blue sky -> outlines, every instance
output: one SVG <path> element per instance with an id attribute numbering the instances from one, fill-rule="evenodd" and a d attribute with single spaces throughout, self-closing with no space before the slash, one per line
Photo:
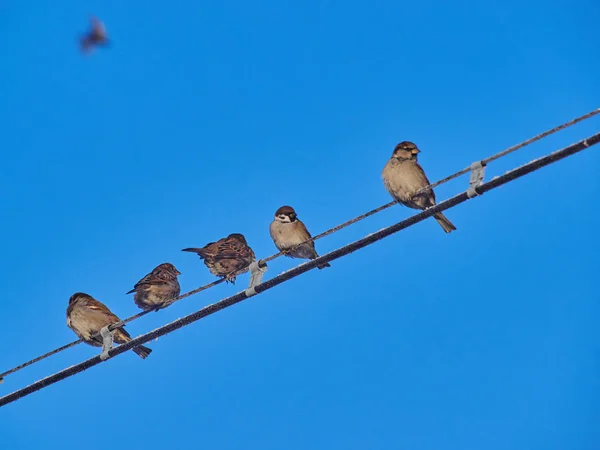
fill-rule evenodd
<path id="1" fill-rule="evenodd" d="M 465 2 L 219 1 L 152 3 L 131 0 L 127 2 L 1 2 L 0 38 L 3 43 L 0 186 L 2 215 L 4 300 L 0 303 L 0 372 L 75 338 L 64 322 L 66 305 L 72 292 L 87 291 L 124 318 L 138 311 L 127 291 L 158 263 L 175 263 L 184 292 L 214 280 L 197 257 L 179 251 L 241 231 L 260 258 L 276 252 L 267 228 L 277 207 L 290 203 L 314 234 L 389 201 L 379 175 L 397 142 L 411 139 L 422 149 L 420 160 L 432 181 L 599 106 L 597 35 L 589 20 L 600 13 L 595 2 Z M 600 151 L 597 146 L 446 212 L 459 231 L 446 236 L 432 219 L 335 262 L 149 344 L 155 352 L 144 362 L 131 352 L 0 409 L 0 437 L 9 449 L 106 449 L 116 441 L 121 448 L 308 449 L 598 449 L 600 331 L 597 286 L 598 210 Z M 592 119 L 489 165 L 488 178 L 599 131 L 600 118 Z M 234 287 L 222 285 L 128 325 L 135 336 L 236 292 L 248 282 L 245 274 Z M 0 396 L 96 354 L 96 349 L 81 345 L 6 378 Z M 321 254 L 409 216 L 413 211 L 397 206 L 316 243 Z M 85 30 L 90 13 L 104 19 L 113 47 L 83 58 L 76 46 L 77 33 Z M 436 189 L 440 200 L 466 189 L 467 176 Z M 291 267 L 299 261 L 281 258 L 270 264 L 267 278 Z"/>

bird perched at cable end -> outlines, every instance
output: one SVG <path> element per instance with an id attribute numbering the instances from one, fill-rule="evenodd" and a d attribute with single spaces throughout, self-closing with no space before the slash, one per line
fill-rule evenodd
<path id="1" fill-rule="evenodd" d="M 106 29 L 104 25 L 99 19 L 95 17 L 90 17 L 90 30 L 79 38 L 80 48 L 83 53 L 86 53 L 90 51 L 95 47 L 99 46 L 108 47 L 110 43 L 107 36 Z"/>
<path id="2" fill-rule="evenodd" d="M 285 255 L 289 257 L 307 259 L 312 260 L 320 256 L 316 251 L 314 241 L 304 242 L 312 237 L 310 233 L 303 222 L 299 219 L 293 207 L 285 205 L 279 208 L 275 213 L 274 219 L 271 223 L 269 228 L 272 239 L 277 248 Z M 326 262 L 317 266 L 319 270 L 331 266 Z"/>
<path id="3" fill-rule="evenodd" d="M 416 145 L 409 141 L 403 141 L 396 146 L 391 157 L 385 166 L 382 172 L 382 178 L 386 188 L 393 198 L 402 204 L 410 208 L 424 210 L 435 205 L 436 201 L 433 189 L 414 195 L 417 191 L 431 184 L 426 176 L 424 171 L 417 161 L 417 156 L 420 151 Z M 447 234 L 457 229 L 441 212 L 433 216 L 437 221 Z"/>
<path id="4" fill-rule="evenodd" d="M 177 277 L 180 273 L 172 263 L 162 263 L 155 268 L 148 274 L 135 284 L 134 288 L 125 294 L 134 293 L 134 302 L 140 308 L 145 310 L 152 309 L 157 311 L 170 305 L 176 300 L 180 293 L 180 286 Z"/>
<path id="5" fill-rule="evenodd" d="M 67 318 L 67 326 L 73 330 L 78 337 L 88 344 L 95 347 L 102 347 L 103 341 L 99 334 L 102 328 L 115 323 L 120 322 L 119 318 L 109 310 L 107 306 L 87 294 L 81 292 L 77 292 L 70 297 L 68 307 L 66 312 Z M 131 341 L 131 337 L 128 332 L 123 329 L 124 325 L 114 330 L 113 338 L 115 342 L 122 344 Z M 139 344 L 131 350 L 144 359 L 153 351 L 149 348 Z"/>
<path id="6" fill-rule="evenodd" d="M 181 251 L 197 253 L 212 274 L 223 278 L 228 282 L 235 284 L 236 273 L 247 268 L 255 259 L 255 255 L 253 251 L 242 234 L 238 233 L 233 233 L 226 237 L 221 239 L 216 242 L 211 242 L 201 248 L 186 248 Z"/>

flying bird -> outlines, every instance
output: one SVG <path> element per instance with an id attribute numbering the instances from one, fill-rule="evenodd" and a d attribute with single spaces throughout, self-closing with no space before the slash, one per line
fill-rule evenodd
<path id="1" fill-rule="evenodd" d="M 173 303 L 180 293 L 180 286 L 177 277 L 180 273 L 172 263 L 163 263 L 158 266 L 136 283 L 133 289 L 126 294 L 134 293 L 134 302 L 140 308 L 145 310 L 150 309 L 158 310 L 168 306 Z"/>
<path id="2" fill-rule="evenodd" d="M 104 24 L 96 17 L 92 17 L 90 20 L 90 29 L 87 33 L 80 37 L 80 47 L 82 52 L 86 52 L 91 51 L 94 47 L 101 46 L 108 46 L 109 42 Z"/>
<path id="3" fill-rule="evenodd" d="M 310 259 L 314 259 L 319 256 L 316 251 L 314 241 L 311 241 L 301 244 L 312 237 L 303 222 L 299 220 L 295 211 L 291 206 L 281 206 L 275 213 L 274 219 L 270 225 L 270 234 L 276 247 L 287 256 L 297 258 Z M 317 266 L 320 269 L 331 266 L 327 262 Z M 291 249 L 293 247 L 299 245 L 297 248 Z"/>
<path id="4" fill-rule="evenodd" d="M 215 242 L 212 242 L 201 248 L 186 248 L 181 251 L 194 252 L 198 254 L 213 275 L 225 278 L 226 282 L 230 282 L 234 285 L 236 277 L 235 274 L 239 271 L 247 268 L 255 259 L 255 255 L 252 249 L 249 247 L 245 238 L 242 234 L 234 233 Z"/>
<path id="5" fill-rule="evenodd" d="M 436 205 L 435 195 L 432 189 L 421 193 L 415 196 L 415 193 L 420 189 L 429 185 L 430 183 L 424 171 L 417 161 L 417 156 L 420 151 L 414 143 L 407 141 L 403 141 L 396 146 L 390 159 L 385 166 L 382 172 L 382 177 L 384 185 L 393 198 L 402 204 L 410 208 L 423 210 Z M 451 232 L 457 228 L 441 213 L 438 213 L 433 216 L 447 234 Z"/>
<path id="6" fill-rule="evenodd" d="M 95 347 L 102 347 L 103 340 L 99 335 L 102 328 L 109 325 L 120 321 L 120 319 L 109 310 L 106 306 L 89 295 L 84 293 L 79 292 L 72 295 L 69 300 L 69 304 L 66 312 L 67 318 L 67 326 L 73 330 L 76 334 L 88 344 Z M 131 336 L 121 327 L 114 330 L 114 341 L 120 344 L 126 343 L 131 340 Z M 153 350 L 141 345 L 131 349 L 144 360 Z"/>

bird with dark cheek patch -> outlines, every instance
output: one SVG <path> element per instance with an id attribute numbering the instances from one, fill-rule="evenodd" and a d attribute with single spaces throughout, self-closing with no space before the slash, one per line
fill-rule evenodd
<path id="1" fill-rule="evenodd" d="M 102 46 L 108 46 L 109 42 L 104 24 L 96 17 L 92 17 L 90 20 L 90 29 L 87 33 L 80 37 L 80 48 L 82 52 L 86 53 L 90 51 L 95 47 Z"/>
<path id="2" fill-rule="evenodd" d="M 235 273 L 248 267 L 255 259 L 255 255 L 252 249 L 249 247 L 245 238 L 242 234 L 234 233 L 215 242 L 212 242 L 201 248 L 186 248 L 181 251 L 197 253 L 212 274 L 221 277 L 225 278 L 226 282 L 235 283 Z"/>
<path id="3" fill-rule="evenodd" d="M 119 322 L 121 320 L 115 315 L 102 303 L 85 293 L 78 292 L 72 295 L 69 300 L 69 304 L 66 312 L 67 318 L 67 326 L 73 330 L 78 337 L 88 344 L 95 347 L 102 347 L 102 339 L 99 335 L 101 329 L 111 324 Z M 113 338 L 116 343 L 122 344 L 130 341 L 131 337 L 122 326 L 114 330 Z M 131 350 L 144 359 L 153 351 L 149 348 L 141 345 L 133 348 Z"/>
<path id="4" fill-rule="evenodd" d="M 134 297 L 134 301 L 138 307 L 145 310 L 150 309 L 158 310 L 167 307 L 176 300 L 180 293 L 180 286 L 177 277 L 180 273 L 171 263 L 163 263 L 158 266 L 140 280 L 128 294 L 135 292 Z"/>
<path id="5" fill-rule="evenodd" d="M 435 195 L 433 190 L 429 190 L 414 196 L 417 191 L 429 185 L 430 183 L 426 176 L 424 171 L 417 161 L 417 154 L 421 152 L 414 143 L 407 141 L 403 141 L 396 146 L 390 159 L 385 166 L 382 173 L 382 178 L 386 188 L 393 198 L 402 204 L 410 208 L 423 210 L 436 205 Z M 438 213 L 433 216 L 447 234 L 457 229 L 442 213 Z"/>
<path id="6" fill-rule="evenodd" d="M 303 222 L 299 220 L 295 211 L 291 206 L 281 206 L 275 213 L 274 219 L 269 226 L 270 234 L 276 247 L 285 255 L 293 258 L 314 259 L 319 256 L 316 251 L 314 241 L 304 242 L 312 237 L 310 233 Z M 330 263 L 324 263 L 316 267 L 322 269 L 326 267 L 330 267 Z"/>

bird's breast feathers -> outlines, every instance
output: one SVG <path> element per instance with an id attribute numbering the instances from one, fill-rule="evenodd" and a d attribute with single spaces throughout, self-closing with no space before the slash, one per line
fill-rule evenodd
<path id="1" fill-rule="evenodd" d="M 392 195 L 402 200 L 409 200 L 415 192 L 421 188 L 427 186 L 429 182 L 420 166 L 415 161 L 399 161 L 392 159 L 386 165 L 382 173 L 382 177 L 385 185 Z"/>
<path id="2" fill-rule="evenodd" d="M 288 223 L 283 223 L 275 221 L 271 223 L 271 235 L 277 245 L 292 246 L 300 244 L 309 238 L 310 236 L 303 224 L 299 221 Z"/>

